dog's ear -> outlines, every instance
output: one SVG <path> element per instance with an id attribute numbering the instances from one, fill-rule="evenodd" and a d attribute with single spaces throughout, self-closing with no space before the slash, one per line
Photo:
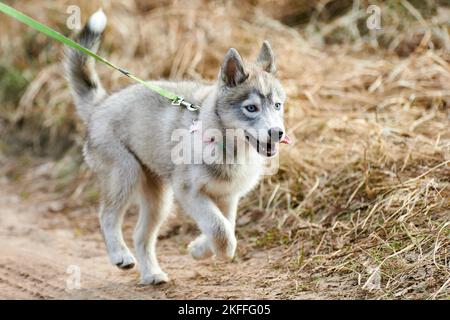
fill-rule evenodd
<path id="1" fill-rule="evenodd" d="M 233 87 L 243 82 L 247 79 L 248 75 L 245 71 L 244 65 L 241 57 L 236 49 L 232 48 L 227 52 L 224 61 L 221 67 L 220 78 L 228 87 Z"/>
<path id="2" fill-rule="evenodd" d="M 275 61 L 275 57 L 268 41 L 267 40 L 263 42 L 259 55 L 257 59 L 257 64 L 265 71 L 272 74 L 275 74 L 276 70 Z"/>

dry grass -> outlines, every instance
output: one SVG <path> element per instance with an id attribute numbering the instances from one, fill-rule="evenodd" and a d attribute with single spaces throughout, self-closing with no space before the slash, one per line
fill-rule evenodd
<path id="1" fill-rule="evenodd" d="M 424 15 L 408 2 L 402 0 L 403 10 L 382 4 L 383 28 L 374 35 L 362 28 L 360 21 L 365 15 L 364 5 L 337 17 L 321 18 L 321 6 L 311 6 L 316 18 L 299 28 L 288 27 L 277 19 L 299 8 L 288 1 L 272 10 L 268 1 L 243 2 L 238 9 L 232 2 L 172 1 L 147 1 L 102 1 L 110 21 L 101 53 L 143 78 L 214 79 L 223 55 L 230 46 L 236 47 L 246 59 L 253 58 L 263 39 L 269 39 L 278 56 L 279 75 L 288 93 L 287 124 L 297 143 L 291 148 L 282 148 L 280 173 L 264 180 L 259 188 L 243 200 L 241 208 L 244 215 L 262 211 L 258 224 L 242 227 L 243 236 L 252 237 L 254 246 L 279 246 L 285 257 L 274 267 L 285 268 L 292 278 L 292 297 L 304 290 L 325 290 L 332 296 L 340 297 L 449 299 L 450 201 L 450 132 L 449 128 L 450 70 L 448 9 L 435 7 Z M 0 129 L 4 133 L 0 151 L 59 156 L 43 171 L 52 173 L 44 177 L 37 171 L 19 176 L 18 162 L 3 160 L 8 177 L 34 183 L 31 188 L 43 188 L 63 193 L 76 203 L 96 199 L 96 187 L 81 160 L 79 153 L 83 128 L 74 114 L 66 84 L 57 61 L 60 46 L 12 21 L 2 18 L 1 55 L 0 66 L 15 66 L 29 83 L 26 87 L 18 80 L 18 99 L 3 99 L 0 116 Z M 64 30 L 65 10 L 72 1 L 44 2 L 37 11 L 34 4 L 13 1 L 13 5 L 54 27 Z M 108 88 L 115 89 L 127 83 L 126 79 L 104 67 L 99 67 L 100 76 Z M 78 1 L 83 13 L 95 11 L 101 1 Z"/>

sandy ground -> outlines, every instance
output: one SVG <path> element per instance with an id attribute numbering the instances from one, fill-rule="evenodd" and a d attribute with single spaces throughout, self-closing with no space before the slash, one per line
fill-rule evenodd
<path id="1" fill-rule="evenodd" d="M 101 236 L 97 229 L 95 213 L 85 212 L 77 215 L 91 226 L 92 231 L 84 232 L 74 229 L 69 217 L 63 213 L 50 212 L 53 204 L 42 197 L 38 200 L 24 199 L 10 186 L 2 184 L 0 198 L 0 299 L 210 299 L 273 299 L 290 298 L 311 299 L 320 297 L 313 293 L 304 292 L 294 296 L 295 284 L 286 274 L 271 265 L 277 254 L 276 250 L 266 251 L 254 251 L 237 257 L 232 263 L 221 263 L 210 260 L 197 262 L 186 253 L 186 246 L 195 234 L 171 235 L 169 231 L 158 243 L 158 251 L 161 265 L 170 277 L 169 283 L 157 286 L 138 286 L 138 270 L 122 271 L 109 263 Z M 73 288 L 78 270 L 80 275 L 80 289 Z M 125 227 L 125 237 L 130 240 L 132 228 Z M 241 239 L 239 245 L 245 245 L 245 240 Z"/>

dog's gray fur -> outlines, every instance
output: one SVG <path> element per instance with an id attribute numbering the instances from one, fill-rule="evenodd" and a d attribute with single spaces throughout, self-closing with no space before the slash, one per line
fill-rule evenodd
<path id="1" fill-rule="evenodd" d="M 169 212 L 174 198 L 183 210 L 196 220 L 202 234 L 189 245 L 189 251 L 194 258 L 204 258 L 214 255 L 220 258 L 233 258 L 237 242 L 234 233 L 236 213 L 239 199 L 258 183 L 265 158 L 253 145 L 244 164 L 191 164 L 175 165 L 171 159 L 171 151 L 177 142 L 171 140 L 171 134 L 176 129 L 184 128 L 188 130 L 194 120 L 202 122 L 203 129 L 216 128 L 223 132 L 227 129 L 241 128 L 250 131 L 265 132 L 274 127 L 284 128 L 282 106 L 279 111 L 274 108 L 275 103 L 283 103 L 285 99 L 284 91 L 275 76 L 274 56 L 268 42 L 264 42 L 257 60 L 254 64 L 245 65 L 236 49 L 230 49 L 224 59 L 217 83 L 181 82 L 158 81 L 153 83 L 184 97 L 188 101 L 203 107 L 199 113 L 172 106 L 168 100 L 140 84 L 130 86 L 109 96 L 104 91 L 95 72 L 93 59 L 71 48 L 66 48 L 65 68 L 78 112 L 88 127 L 84 155 L 87 163 L 97 175 L 101 190 L 100 222 L 110 260 L 122 269 L 134 267 L 135 259 L 123 240 L 121 228 L 123 216 L 133 196 L 137 195 L 140 206 L 139 219 L 133 236 L 141 275 L 141 283 L 145 284 L 166 282 L 168 278 L 159 266 L 155 251 L 158 229 Z M 91 49 L 97 50 L 102 29 L 90 27 L 98 17 L 92 17 L 77 38 L 78 42 Z M 269 134 L 257 134 L 253 138 L 261 142 L 269 142 Z M 258 106 L 258 116 L 249 113 L 245 108 L 249 104 Z"/>

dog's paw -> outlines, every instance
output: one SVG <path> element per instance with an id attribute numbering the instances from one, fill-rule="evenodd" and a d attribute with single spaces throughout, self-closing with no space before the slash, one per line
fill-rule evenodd
<path id="1" fill-rule="evenodd" d="M 141 276 L 140 285 L 155 285 L 164 283 L 168 282 L 169 279 L 167 274 L 163 271 L 159 271 L 159 272 L 145 274 Z"/>
<path id="2" fill-rule="evenodd" d="M 220 244 L 221 245 L 216 246 L 215 253 L 216 258 L 220 260 L 230 260 L 234 257 L 237 245 L 237 241 L 234 235 L 224 241 L 222 240 Z"/>
<path id="3" fill-rule="evenodd" d="M 111 262 L 115 265 L 121 269 L 125 269 L 124 270 L 133 268 L 135 266 L 136 262 L 135 258 L 134 257 L 129 250 L 121 250 L 123 251 L 116 252 L 111 254 L 110 257 Z"/>
<path id="4" fill-rule="evenodd" d="M 188 250 L 191 256 L 195 259 L 205 259 L 210 257 L 214 254 L 213 253 L 209 245 L 209 241 L 207 237 L 204 235 L 200 235 L 188 245 Z"/>
<path id="5" fill-rule="evenodd" d="M 228 222 L 224 225 L 224 229 L 217 231 L 211 240 L 213 245 L 213 251 L 215 255 L 218 259 L 225 260 L 230 260 L 234 257 L 237 245 L 237 241 L 232 228 Z"/>

